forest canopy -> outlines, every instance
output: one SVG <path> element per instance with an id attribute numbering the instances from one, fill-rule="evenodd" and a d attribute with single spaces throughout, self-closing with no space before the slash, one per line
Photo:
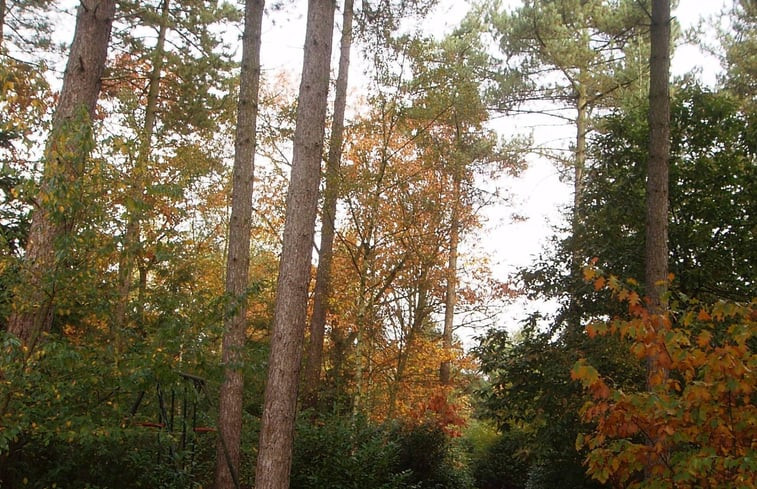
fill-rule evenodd
<path id="1" fill-rule="evenodd" d="M 484 1 L 454 6 L 443 0 L 247 2 L 86 0 L 75 2 L 5 0 L 0 9 L 0 487 L 285 489 L 290 488 L 477 489 L 757 487 L 755 394 L 757 294 L 757 142 L 755 107 L 755 2 L 729 1 L 698 27 L 679 24 L 670 0 L 562 0 Z M 538 166 L 561 180 L 570 204 L 553 211 L 554 225 L 525 266 L 507 272 L 497 265 L 527 239 L 515 230 L 500 240 L 491 220 L 529 219 L 518 203 L 528 171 Z M 688 43 L 721 63 L 714 83 L 702 70 L 671 77 L 669 65 L 677 47 Z M 296 38 L 297 67 L 285 61 Z"/>

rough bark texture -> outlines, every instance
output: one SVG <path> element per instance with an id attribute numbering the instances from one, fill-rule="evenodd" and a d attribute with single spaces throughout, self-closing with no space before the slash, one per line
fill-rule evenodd
<path id="1" fill-rule="evenodd" d="M 299 94 L 291 176 L 287 199 L 287 208 L 279 273 L 264 406 L 256 471 L 256 489 L 288 489 L 292 456 L 292 444 L 299 372 L 305 326 L 315 218 L 317 210 L 320 167 L 329 80 L 329 73 L 335 5 L 334 0 L 309 0 L 302 77 Z"/>
<path id="2" fill-rule="evenodd" d="M 668 174 L 670 147 L 670 110 L 669 87 L 670 45 L 670 0 L 653 0 L 652 6 L 649 108 L 648 117 L 650 134 L 646 194 L 647 206 L 645 256 L 645 275 L 646 291 L 650 299 L 653 312 L 664 311 L 663 296 L 667 288 L 668 262 Z"/>
<path id="3" fill-rule="evenodd" d="M 239 488 L 239 474 L 243 397 L 243 350 L 245 342 L 246 316 L 246 292 L 248 285 L 254 165 L 260 72 L 260 56 L 262 23 L 265 0 L 247 0 L 245 6 L 245 22 L 238 108 L 232 188 L 232 205 L 230 221 L 226 275 L 226 293 L 229 303 L 225 317 L 222 358 L 225 372 L 224 381 L 220 389 L 217 455 L 216 460 L 215 489 L 226 489 Z"/>
<path id="4" fill-rule="evenodd" d="M 316 407 L 318 399 L 326 318 L 328 311 L 328 304 L 331 287 L 331 272 L 335 231 L 335 220 L 339 188 L 339 171 L 342 149 L 350 56 L 352 40 L 353 0 L 344 0 L 343 23 L 340 44 L 339 66 L 335 89 L 334 111 L 330 138 L 325 181 L 324 200 L 322 212 L 322 226 L 319 250 L 319 259 L 314 290 L 313 309 L 309 327 L 310 337 L 305 376 L 303 403 L 304 407 Z"/>
<path id="5" fill-rule="evenodd" d="M 650 135 L 649 142 L 649 157 L 647 169 L 646 202 L 645 283 L 649 304 L 650 313 L 654 315 L 662 315 L 668 307 L 664 298 L 667 288 L 668 266 L 668 178 L 670 147 L 670 108 L 669 85 L 670 51 L 670 0 L 653 0 L 650 36 L 651 45 L 649 102 L 648 117 Z M 656 355 L 650 355 L 647 359 L 647 385 L 650 390 L 657 384 L 665 379 L 668 374 Z M 650 460 L 645 468 L 647 474 L 654 471 L 654 465 L 662 462 Z M 654 445 L 657 440 L 649 440 L 649 445 Z M 657 325 L 658 329 L 664 327 L 661 321 Z M 664 458 L 667 454 L 661 454 L 659 458 Z"/>
<path id="6" fill-rule="evenodd" d="M 73 217 L 64 205 L 57 206 L 58 185 L 74 185 L 83 179 L 84 162 L 91 147 L 91 120 L 99 94 L 115 7 L 115 0 L 91 0 L 81 2 L 78 8 L 75 31 L 61 89 L 58 105 L 53 116 L 52 127 L 45 151 L 45 167 L 33 215 L 23 264 L 22 281 L 14 296 L 14 310 L 9 319 L 8 331 L 19 337 L 31 353 L 40 334 L 49 329 L 52 323 L 56 290 L 59 284 L 56 276 L 61 263 L 56 254 L 56 245 L 65 234 L 74 228 Z"/>

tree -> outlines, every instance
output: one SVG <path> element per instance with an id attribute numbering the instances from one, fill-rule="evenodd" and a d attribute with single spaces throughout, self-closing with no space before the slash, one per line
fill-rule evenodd
<path id="1" fill-rule="evenodd" d="M 344 135 L 344 120 L 352 39 L 353 0 L 345 0 L 343 10 L 343 18 L 338 71 L 335 89 L 334 111 L 327 160 L 323 207 L 321 215 L 321 233 L 315 286 L 313 294 L 313 310 L 309 325 L 310 339 L 305 375 L 305 392 L 303 397 L 306 406 L 316 407 L 321 374 L 326 318 L 328 313 L 331 288 L 331 270 L 333 258 L 333 245 L 335 234 L 337 202 L 339 194 L 339 171 Z"/>
<path id="2" fill-rule="evenodd" d="M 754 148 L 749 139 L 750 117 L 738 100 L 725 91 L 713 92 L 695 85 L 674 85 L 671 105 L 670 228 L 670 271 L 675 275 L 673 298 L 686 296 L 708 304 L 721 300 L 748 302 L 757 292 L 757 258 L 751 245 L 756 211 L 752 189 L 757 178 Z M 542 326 L 553 318 L 534 318 L 516 336 L 490 331 L 481 340 L 477 355 L 492 385 L 482 390 L 486 415 L 517 434 L 525 424 L 525 442 L 534 474 L 555 479 L 570 477 L 572 487 L 593 485 L 582 472 L 574 471 L 585 455 L 573 448 L 576 435 L 585 430 L 576 414 L 586 398 L 566 374 L 579 356 L 612 379 L 616 387 L 628 392 L 644 390 L 644 367 L 627 354 L 627 344 L 612 336 L 591 339 L 583 332 Z M 642 277 L 644 245 L 645 180 L 648 140 L 647 104 L 613 111 L 610 115 L 597 120 L 598 133 L 590 140 L 590 157 L 581 212 L 585 217 L 577 235 L 570 235 L 555 243 L 556 248 L 539 267 L 529 271 L 527 285 L 532 293 L 555 299 L 570 291 L 583 317 L 591 318 L 624 315 L 626 311 L 608 297 L 605 289 L 595 290 L 592 284 L 576 285 L 558 271 L 575 246 L 598 258 L 598 265 L 617 276 Z"/>
<path id="3" fill-rule="evenodd" d="M 500 39 L 500 48 L 506 59 L 503 68 L 495 79 L 498 85 L 493 103 L 500 110 L 542 115 L 557 122 L 575 125 L 575 137 L 567 157 L 561 155 L 563 148 L 545 148 L 536 150 L 556 159 L 561 166 L 569 168 L 574 190 L 570 221 L 573 234 L 584 218 L 579 211 L 584 192 L 587 157 L 587 139 L 594 128 L 593 117 L 604 108 L 616 106 L 636 87 L 644 86 L 646 43 L 642 40 L 647 22 L 643 2 L 624 0 L 618 2 L 566 0 L 553 1 L 529 0 L 511 13 L 494 11 L 491 16 L 495 35 Z M 586 258 L 584 251 L 576 247 L 567 258 L 568 267 L 560 273 L 569 273 L 575 282 L 580 282 L 580 269 Z M 577 306 L 570 304 L 561 319 L 570 327 L 578 329 L 581 320 Z M 547 107 L 534 105 L 547 101 Z"/>
<path id="4" fill-rule="evenodd" d="M 256 470 L 256 488 L 261 489 L 284 489 L 288 487 L 292 456 L 292 442 L 299 373 L 307 306 L 315 218 L 317 210 L 321 155 L 329 80 L 329 73 L 335 5 L 334 0 L 309 0 L 308 5 L 307 28 L 295 134 L 291 177 L 287 198 L 287 212 L 277 287 L 273 329 Z"/>
<path id="5" fill-rule="evenodd" d="M 621 388 L 583 358 L 574 365 L 570 376 L 580 381 L 593 398 L 582 407 L 582 417 L 597 425 L 593 430 L 576 438 L 577 445 L 588 448 L 587 467 L 593 478 L 616 487 L 643 488 L 674 487 L 755 487 L 754 419 L 757 413 L 753 402 L 757 356 L 749 345 L 755 340 L 755 302 L 737 303 L 723 300 L 708 306 L 697 301 L 675 303 L 661 312 L 643 305 L 638 292 L 615 277 L 591 268 L 584 273 L 599 288 L 606 288 L 628 309 L 628 319 L 616 318 L 609 321 L 595 321 L 586 327 L 589 337 L 612 335 L 628 338 L 629 352 L 641 361 L 653 356 L 658 369 L 664 369 L 670 375 L 650 377 L 647 391 L 628 391 Z M 646 475 L 643 479 L 638 476 L 643 469 Z"/>
<path id="6" fill-rule="evenodd" d="M 757 63 L 751 54 L 757 49 L 757 34 L 755 34 L 755 24 L 757 24 L 757 4 L 752 0 L 733 1 L 732 10 L 729 17 L 731 28 L 720 33 L 720 41 L 725 49 L 723 63 L 726 70 L 720 81 L 724 87 L 743 98 L 748 110 L 754 110 L 754 100 L 757 93 Z"/>
<path id="7" fill-rule="evenodd" d="M 211 5 L 203 2 L 124 2 L 120 5 L 122 16 L 115 42 L 118 49 L 106 86 L 109 125 L 121 127 L 117 134 L 103 140 L 99 146 L 114 151 L 109 161 L 114 177 L 110 185 L 124 189 L 110 196 L 113 206 L 120 211 L 117 220 L 122 232 L 115 244 L 119 250 L 117 286 L 118 303 L 111 315 L 115 336 L 123 336 L 127 329 L 143 329 L 150 277 L 156 264 L 152 258 L 162 243 L 148 237 L 157 235 L 167 242 L 178 233 L 158 228 L 167 221 L 171 227 L 181 214 L 179 201 L 190 192 L 191 182 L 202 173 L 211 173 L 220 163 L 217 153 L 226 127 L 232 117 L 226 95 L 231 89 L 232 56 L 221 42 L 217 28 L 239 17 L 237 9 L 225 3 Z M 155 30 L 156 41 L 143 33 Z M 175 183 L 178 175 L 182 178 L 181 188 Z"/>
<path id="8" fill-rule="evenodd" d="M 87 155 L 92 146 L 92 120 L 101 85 L 101 77 L 104 70 L 109 38 L 115 10 L 115 2 L 111 0 L 82 2 L 77 11 L 77 22 L 59 99 L 45 151 L 45 167 L 30 228 L 23 265 L 22 281 L 15 293 L 16 308 L 9 319 L 8 331 L 21 339 L 31 352 L 42 333 L 51 328 L 56 294 L 59 284 L 56 275 L 64 264 L 56 252 L 69 232 L 74 230 L 77 217 L 69 212 L 72 188 L 85 176 Z"/>
<path id="9" fill-rule="evenodd" d="M 500 41 L 500 48 L 507 60 L 495 80 L 499 83 L 493 104 L 500 110 L 542 114 L 575 125 L 576 132 L 570 164 L 574 186 L 574 207 L 578 206 L 582 197 L 583 173 L 586 162 L 586 141 L 593 127 L 591 116 L 595 110 L 617 104 L 625 88 L 642 81 L 635 63 L 639 63 L 640 40 L 645 20 L 643 10 L 637 1 L 620 1 L 615 6 L 604 0 L 562 0 L 555 2 L 529 0 L 511 13 L 494 10 L 491 14 L 494 32 Z M 557 104 L 546 109 L 532 108 L 531 102 L 546 100 Z M 565 108 L 575 112 L 574 116 L 564 115 Z"/>
<path id="10" fill-rule="evenodd" d="M 670 0 L 653 0 L 652 5 L 650 40 L 651 49 L 650 64 L 649 111 L 649 158 L 647 166 L 647 186 L 646 197 L 647 201 L 645 269 L 645 284 L 647 293 L 652 305 L 652 311 L 664 308 L 664 298 L 668 276 L 668 193 L 670 146 L 670 109 L 669 80 L 670 50 Z"/>
<path id="11" fill-rule="evenodd" d="M 244 383 L 242 366 L 246 332 L 248 280 L 250 264 L 250 237 L 252 213 L 252 196 L 260 72 L 260 56 L 262 23 L 265 0 L 247 0 L 245 4 L 245 21 L 238 107 L 234 166 L 233 174 L 232 201 L 226 271 L 226 295 L 229 302 L 224 320 L 223 357 L 225 376 L 220 392 L 219 413 L 219 436 L 216 461 L 215 489 L 225 489 L 240 486 L 239 477 L 240 447 Z"/>

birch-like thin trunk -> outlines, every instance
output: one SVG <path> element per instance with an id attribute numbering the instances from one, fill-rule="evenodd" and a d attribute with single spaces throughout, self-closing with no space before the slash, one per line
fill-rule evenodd
<path id="1" fill-rule="evenodd" d="M 145 108 L 145 115 L 143 127 L 139 139 L 139 148 L 132 176 L 133 180 L 129 198 L 132 202 L 132 207 L 128 211 L 127 224 L 123 235 L 121 255 L 119 261 L 119 293 L 115 316 L 115 334 L 120 336 L 120 332 L 127 324 L 127 310 L 135 261 L 139 256 L 139 250 L 141 243 L 142 202 L 147 182 L 148 162 L 151 156 L 152 142 L 157 114 L 157 107 L 160 90 L 161 72 L 164 62 L 165 44 L 169 21 L 168 17 L 170 0 L 164 0 L 162 6 L 158 36 L 152 59 L 153 66 L 148 79 L 148 93 Z"/>
<path id="2" fill-rule="evenodd" d="M 262 417 L 255 485 L 256 489 L 287 489 L 289 486 L 299 373 L 305 328 L 315 220 L 317 210 L 321 160 L 328 90 L 335 6 L 334 0 L 309 0 L 302 77 L 299 92 L 291 177 L 287 196 L 286 215 L 278 280 L 264 406 Z"/>
<path id="3" fill-rule="evenodd" d="M 449 255 L 448 259 L 445 296 L 445 313 L 443 331 L 443 349 L 445 357 L 440 366 L 439 378 L 441 385 L 449 385 L 451 381 L 451 361 L 454 319 L 455 309 L 457 301 L 457 268 L 460 225 L 460 191 L 461 183 L 460 170 L 456 169 L 453 178 L 452 213 L 450 227 Z"/>
<path id="4" fill-rule="evenodd" d="M 224 368 L 224 381 L 220 389 L 217 450 L 215 476 L 215 489 L 240 489 L 239 475 L 242 422 L 243 394 L 243 352 L 246 336 L 246 305 L 250 257 L 250 242 L 255 148 L 261 66 L 260 59 L 262 23 L 265 0 L 247 0 L 245 4 L 245 21 L 236 132 L 235 153 L 232 182 L 232 198 L 226 272 L 226 295 L 229 302 L 224 320 L 222 359 Z"/>

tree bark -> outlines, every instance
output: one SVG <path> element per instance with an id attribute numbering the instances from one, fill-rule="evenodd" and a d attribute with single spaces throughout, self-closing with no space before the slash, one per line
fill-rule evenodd
<path id="1" fill-rule="evenodd" d="M 63 260 L 55 253 L 61 239 L 74 228 L 74 216 L 59 196 L 65 194 L 65 186 L 74 186 L 82 181 L 85 161 L 92 146 L 92 118 L 101 87 L 101 79 L 105 64 L 112 23 L 115 11 L 115 0 L 83 0 L 78 7 L 75 31 L 59 97 L 44 155 L 45 166 L 34 210 L 24 258 L 21 284 L 14 293 L 14 310 L 9 318 L 8 331 L 19 337 L 27 348 L 27 354 L 31 353 L 40 335 L 51 328 L 58 283 L 58 273 Z"/>
<path id="2" fill-rule="evenodd" d="M 326 171 L 319 258 L 314 291 L 313 308 L 309 329 L 310 337 L 305 376 L 305 392 L 303 398 L 303 407 L 316 407 L 318 400 L 326 318 L 329 308 L 328 304 L 331 287 L 331 269 L 333 258 L 333 245 L 335 234 L 335 220 L 339 188 L 339 172 L 342 150 L 350 53 L 352 41 L 353 0 L 345 0 L 343 10 L 343 23 L 340 44 L 339 66 L 335 89 L 334 111 L 329 146 Z"/>
<path id="3" fill-rule="evenodd" d="M 260 59 L 262 24 L 265 0 L 247 0 L 245 4 L 245 22 L 240 82 L 232 188 L 232 206 L 230 218 L 225 288 L 228 301 L 224 323 L 222 359 L 224 367 L 224 381 L 220 389 L 217 453 L 215 475 L 215 489 L 240 489 L 239 475 L 243 398 L 243 349 L 245 344 L 246 314 L 246 290 L 248 286 L 254 162 L 259 89 L 261 68 Z"/>
<path id="4" fill-rule="evenodd" d="M 649 303 L 649 310 L 656 323 L 655 327 L 664 329 L 665 323 L 661 319 L 667 310 L 666 297 L 668 275 L 668 173 L 670 150 L 670 110 L 669 87 L 670 47 L 670 0 L 653 0 L 650 36 L 651 45 L 650 66 L 649 109 L 648 115 L 649 131 L 649 157 L 647 171 L 646 195 L 645 285 Z M 667 371 L 660 363 L 659 353 L 651 353 L 647 359 L 647 386 L 650 391 L 667 377 Z M 651 473 L 658 462 L 650 459 L 645 468 L 647 474 Z M 653 439 L 647 442 L 654 446 L 658 441 Z"/>
<path id="5" fill-rule="evenodd" d="M 653 0 L 652 7 L 649 106 L 648 118 L 650 135 L 649 142 L 649 157 L 647 171 L 646 200 L 647 213 L 646 221 L 645 262 L 645 276 L 646 290 L 653 314 L 663 312 L 665 308 L 664 295 L 667 289 L 668 269 L 668 174 L 670 151 L 670 110 L 669 87 L 670 45 L 670 0 Z"/>
<path id="6" fill-rule="evenodd" d="M 264 406 L 256 471 L 256 489 L 287 489 L 289 484 L 298 381 L 306 317 L 315 219 L 317 211 L 320 167 L 327 100 L 335 5 L 334 0 L 309 0 L 302 76 L 299 93 L 291 177 L 287 198 L 287 208 L 279 273 Z"/>
<path id="7" fill-rule="evenodd" d="M 454 316 L 457 299 L 457 268 L 460 226 L 460 197 L 461 178 L 459 169 L 455 169 L 453 180 L 452 208 L 448 263 L 447 268 L 447 281 L 445 293 L 445 313 L 443 331 L 443 350 L 446 357 L 440 365 L 439 380 L 442 385 L 449 385 L 451 381 L 451 363 L 450 359 L 452 348 Z"/>

